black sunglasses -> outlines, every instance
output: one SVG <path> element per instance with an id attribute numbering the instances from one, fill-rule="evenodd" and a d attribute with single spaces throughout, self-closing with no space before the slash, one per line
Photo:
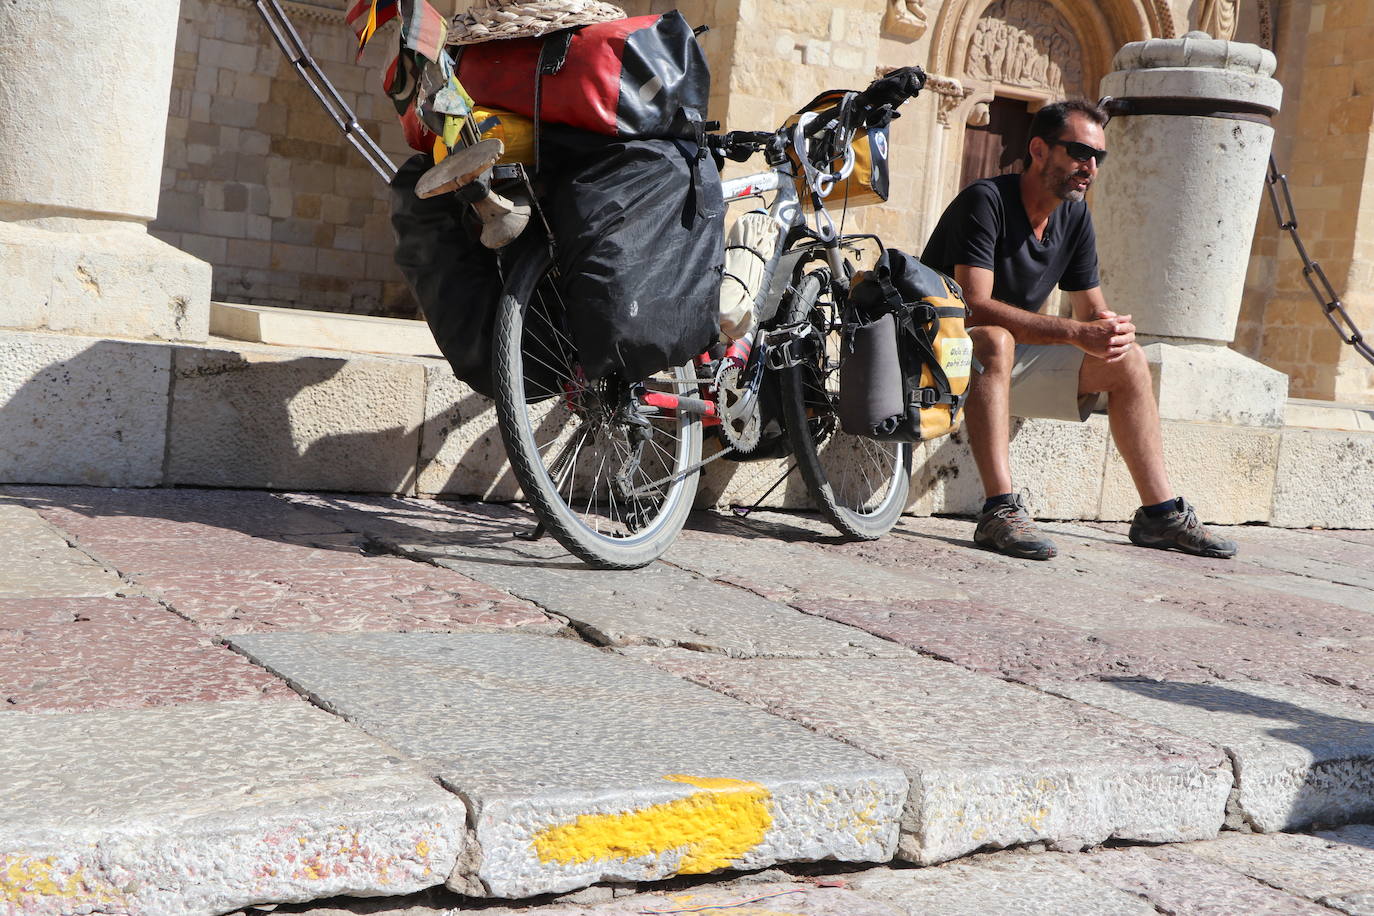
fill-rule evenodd
<path id="1" fill-rule="evenodd" d="M 1102 166 L 1107 156 L 1107 149 L 1097 149 L 1083 142 L 1059 140 L 1046 140 L 1048 144 L 1063 146 L 1070 158 L 1078 162 L 1085 162 L 1091 159 L 1095 159 L 1098 166 Z"/>

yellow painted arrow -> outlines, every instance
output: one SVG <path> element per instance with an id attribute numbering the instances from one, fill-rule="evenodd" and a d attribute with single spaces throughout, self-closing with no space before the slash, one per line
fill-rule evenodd
<path id="1" fill-rule="evenodd" d="M 759 784 L 742 780 L 671 775 L 664 778 L 690 785 L 702 790 L 686 797 L 628 812 L 579 816 L 575 821 L 546 828 L 534 836 L 533 844 L 541 862 L 571 864 L 602 859 L 628 859 L 650 854 L 659 855 L 679 849 L 683 851 L 677 874 L 702 874 L 730 866 L 762 841 L 773 823 L 770 807 L 771 792 Z"/>

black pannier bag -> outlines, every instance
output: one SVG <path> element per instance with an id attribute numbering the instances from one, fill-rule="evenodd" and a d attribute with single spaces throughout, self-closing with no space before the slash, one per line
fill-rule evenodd
<path id="1" fill-rule="evenodd" d="M 480 245 L 470 206 L 451 193 L 424 200 L 414 194 L 416 182 L 434 162 L 428 154 L 419 154 L 406 161 L 391 183 L 392 207 L 391 219 L 396 238 L 395 260 L 416 299 L 440 349 L 457 377 L 476 391 L 490 397 L 494 391 L 491 360 L 496 313 L 503 285 L 495 252 Z"/>
<path id="2" fill-rule="evenodd" d="M 848 302 L 858 322 L 848 330 L 840 372 L 839 417 L 844 432 L 885 441 L 924 441 L 945 435 L 959 428 L 972 368 L 972 344 L 964 325 L 970 314 L 957 283 L 908 254 L 889 248 L 878 259 L 873 270 L 856 275 Z"/>
<path id="3" fill-rule="evenodd" d="M 598 140 L 584 155 L 568 150 L 572 160 L 549 181 L 546 208 L 557 243 L 557 260 L 568 328 L 588 378 L 596 379 L 615 371 L 633 382 L 686 362 L 705 351 L 718 337 L 719 289 L 723 271 L 724 207 L 720 177 L 713 160 L 690 141 L 661 139 L 605 142 Z M 551 146 L 571 136 L 549 131 Z"/>

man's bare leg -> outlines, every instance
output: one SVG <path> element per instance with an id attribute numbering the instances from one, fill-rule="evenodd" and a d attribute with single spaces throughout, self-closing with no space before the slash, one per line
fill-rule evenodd
<path id="1" fill-rule="evenodd" d="M 1015 344 L 1011 334 L 1002 328 L 994 326 L 979 326 L 968 330 L 974 344 L 974 354 L 984 371 L 972 373 L 969 396 L 964 414 L 971 450 L 983 485 L 985 498 L 1013 491 L 1009 461 L 1009 410 L 1011 370 L 1014 362 Z"/>
<path id="2" fill-rule="evenodd" d="M 1006 329 L 994 326 L 981 326 L 970 330 L 975 354 L 984 371 L 973 375 L 965 420 L 971 447 L 984 489 L 987 502 L 979 517 L 973 540 L 981 547 L 1024 559 L 1047 560 L 1058 554 L 1055 545 L 1036 529 L 1022 500 L 1013 494 L 1009 462 L 1010 382 L 1015 355 L 1015 340 Z"/>
<path id="3" fill-rule="evenodd" d="M 1085 355 L 1079 375 L 1080 394 L 1106 392 L 1108 396 L 1108 418 L 1112 437 L 1131 475 L 1143 505 L 1150 506 L 1174 499 L 1176 495 L 1170 484 L 1164 462 L 1159 417 L 1147 361 L 1139 346 L 1134 346 L 1124 359 L 1110 363 Z"/>

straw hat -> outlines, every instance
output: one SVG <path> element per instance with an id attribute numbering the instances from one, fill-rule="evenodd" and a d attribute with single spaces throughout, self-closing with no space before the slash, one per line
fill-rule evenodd
<path id="1" fill-rule="evenodd" d="M 454 17 L 447 43 L 455 45 L 473 44 L 492 40 L 538 36 L 566 28 L 625 18 L 625 12 L 617 7 L 599 0 L 474 0 L 470 9 Z"/>

